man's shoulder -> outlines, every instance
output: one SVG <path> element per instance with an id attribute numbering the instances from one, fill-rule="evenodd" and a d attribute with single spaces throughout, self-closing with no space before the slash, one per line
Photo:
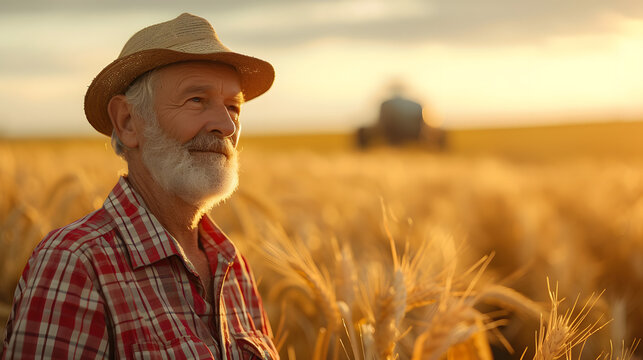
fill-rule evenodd
<path id="1" fill-rule="evenodd" d="M 60 228 L 51 231 L 36 247 L 35 252 L 48 251 L 68 251 L 76 253 L 83 253 L 87 251 L 91 251 L 97 247 L 103 247 L 113 240 L 115 232 L 116 226 L 113 219 L 110 215 L 103 207 L 80 219 Z"/>

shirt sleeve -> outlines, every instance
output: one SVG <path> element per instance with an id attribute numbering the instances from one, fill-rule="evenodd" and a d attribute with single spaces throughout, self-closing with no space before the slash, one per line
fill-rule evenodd
<path id="1" fill-rule="evenodd" d="M 87 266 L 78 255 L 68 250 L 54 249 L 40 249 L 29 261 L 18 284 L 14 298 L 14 304 L 5 332 L 3 359 L 34 359 L 49 358 L 60 359 L 101 358 L 108 357 L 109 347 L 109 336 L 106 326 L 104 304 L 90 277 L 91 266 Z"/>

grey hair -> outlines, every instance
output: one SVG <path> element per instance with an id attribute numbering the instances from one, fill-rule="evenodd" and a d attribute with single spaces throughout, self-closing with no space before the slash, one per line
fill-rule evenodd
<path id="1" fill-rule="evenodd" d="M 133 82 L 130 85 L 124 94 L 128 103 L 132 106 L 132 110 L 134 114 L 140 116 L 147 123 L 155 120 L 154 105 L 155 91 L 154 87 L 156 79 L 156 71 L 152 70 L 142 75 Z M 122 142 L 114 129 L 111 135 L 111 144 L 115 152 L 119 156 L 124 157 L 127 148 Z"/>

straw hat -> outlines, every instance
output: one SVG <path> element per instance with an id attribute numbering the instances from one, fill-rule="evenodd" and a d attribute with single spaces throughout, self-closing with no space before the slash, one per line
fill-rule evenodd
<path id="1" fill-rule="evenodd" d="M 246 101 L 261 95 L 270 88 L 274 80 L 274 69 L 268 62 L 252 57 L 233 52 L 222 44 L 214 30 L 207 20 L 191 14 L 185 13 L 172 20 L 147 27 L 134 34 L 125 45 L 118 58 L 102 70 L 91 83 L 85 95 L 85 113 L 88 120 L 95 129 L 106 135 L 111 136 L 112 126 L 107 110 L 108 103 L 114 95 L 123 94 L 134 80 L 143 74 L 153 69 L 174 63 L 193 60 L 206 60 L 222 62 L 234 66 L 240 75 L 242 92 Z"/>

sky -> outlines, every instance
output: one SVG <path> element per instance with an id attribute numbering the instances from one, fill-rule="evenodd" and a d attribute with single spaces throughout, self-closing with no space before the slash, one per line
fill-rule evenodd
<path id="1" fill-rule="evenodd" d="M 130 0 L 95 1 L 87 0 L 0 0 L 0 136 L 79 136 L 95 134 L 83 115 L 83 97 L 88 85 L 102 68 L 114 60 L 129 37 L 145 26 L 171 19 L 186 11 L 209 19 L 222 41 L 233 50 L 269 61 L 276 69 L 276 80 L 270 92 L 245 104 L 241 115 L 246 134 L 348 131 L 376 121 L 379 103 L 389 95 L 392 84 L 403 84 L 407 96 L 425 105 L 426 118 L 447 128 L 538 125 L 543 123 L 643 119 L 643 1 L 639 0 L 291 0 L 198 1 Z"/>

